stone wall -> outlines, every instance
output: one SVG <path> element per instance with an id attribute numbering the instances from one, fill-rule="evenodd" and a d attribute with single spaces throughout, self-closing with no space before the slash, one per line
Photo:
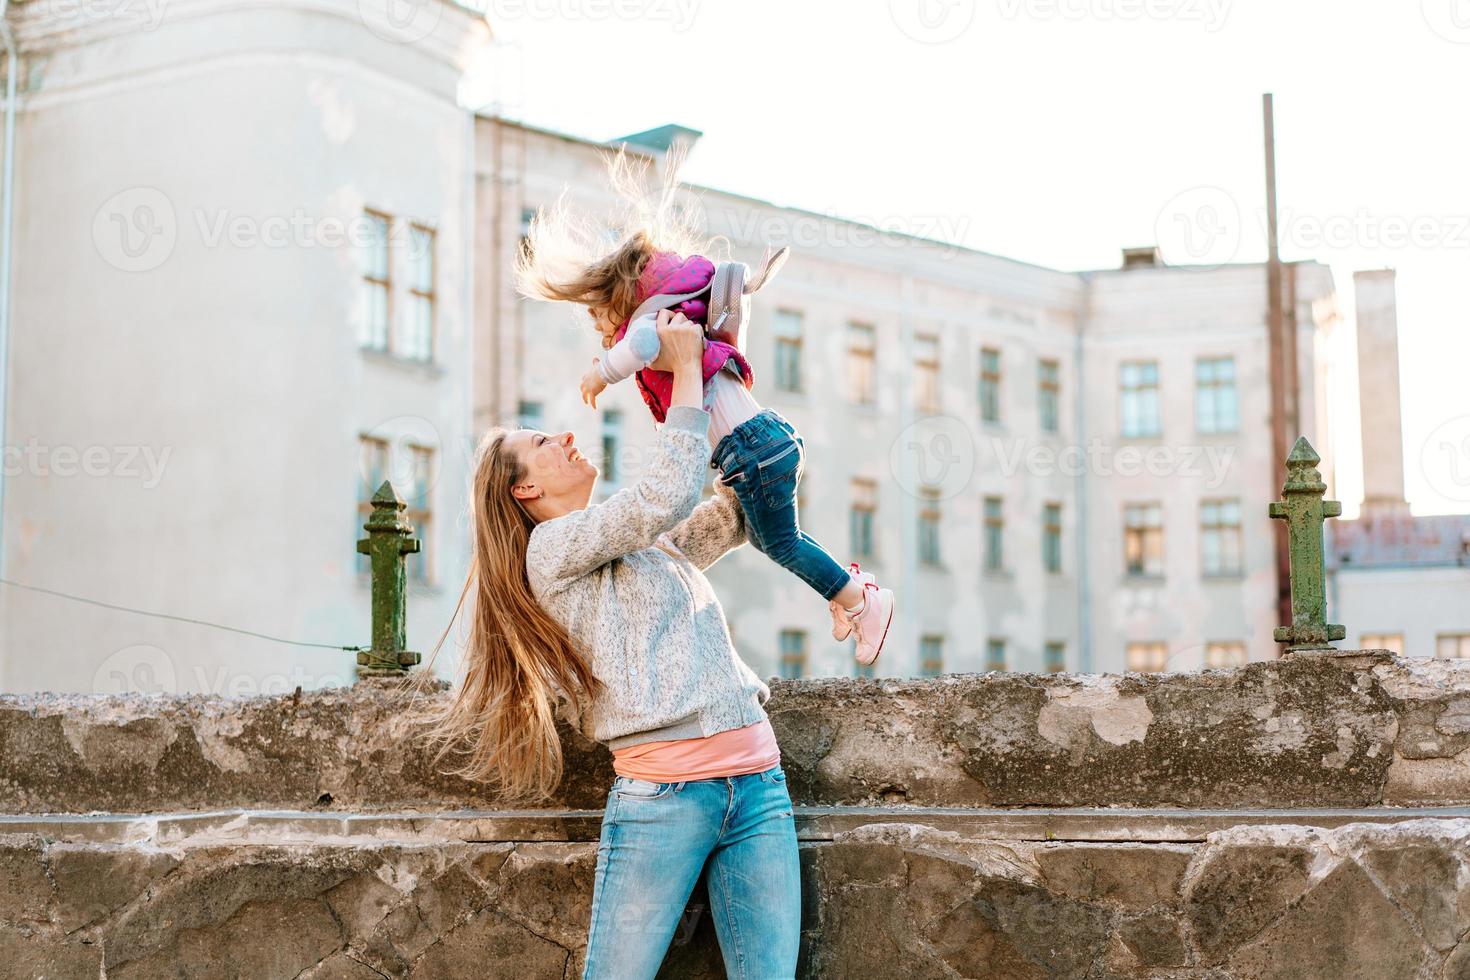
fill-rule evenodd
<path id="1" fill-rule="evenodd" d="M 803 872 L 802 977 L 1095 978 L 1470 980 L 1470 664 L 1404 661 L 1374 651 L 1305 656 L 1202 674 L 1101 676 L 949 675 L 935 679 L 774 681 L 770 704 L 794 801 Z M 560 798 L 540 810 L 506 810 L 465 784 L 435 776 L 405 738 L 411 718 L 381 681 L 350 689 L 233 701 L 215 698 L 0 697 L 0 977 L 579 977 L 601 812 L 611 774 L 605 750 L 568 732 L 568 779 Z M 699 978 L 724 976 L 703 887 L 693 894 L 661 976 Z"/>

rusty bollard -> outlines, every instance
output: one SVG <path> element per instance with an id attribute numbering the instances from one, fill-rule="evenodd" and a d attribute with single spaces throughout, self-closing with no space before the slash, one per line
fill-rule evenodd
<path id="1" fill-rule="evenodd" d="M 1269 517 L 1287 520 L 1290 590 L 1293 623 L 1274 629 L 1275 642 L 1287 644 L 1286 651 L 1332 648 L 1330 642 L 1345 639 L 1345 626 L 1326 623 L 1326 612 L 1323 531 L 1326 518 L 1340 516 L 1342 509 L 1339 501 L 1324 500 L 1326 487 L 1317 468 L 1320 458 L 1305 437 L 1300 437 L 1287 458 L 1287 475 L 1282 492 L 1283 500 L 1270 503 Z"/>
<path id="2" fill-rule="evenodd" d="M 388 672 L 403 673 L 420 662 L 420 653 L 406 651 L 406 581 L 405 556 L 419 551 L 420 542 L 412 537 L 413 527 L 402 517 L 406 504 L 388 481 L 384 481 L 372 498 L 372 511 L 364 527 L 369 536 L 357 542 L 357 551 L 371 557 L 372 644 L 370 649 L 358 651 L 359 674 Z"/>

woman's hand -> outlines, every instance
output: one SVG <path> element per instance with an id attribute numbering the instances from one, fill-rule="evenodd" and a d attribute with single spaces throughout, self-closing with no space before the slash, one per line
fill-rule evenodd
<path id="1" fill-rule="evenodd" d="M 703 408 L 703 368 L 704 334 L 701 326 L 689 320 L 681 313 L 665 310 L 658 313 L 657 322 L 660 347 L 658 356 L 650 366 L 657 370 L 671 371 L 675 375 L 670 406 L 679 405 Z"/>

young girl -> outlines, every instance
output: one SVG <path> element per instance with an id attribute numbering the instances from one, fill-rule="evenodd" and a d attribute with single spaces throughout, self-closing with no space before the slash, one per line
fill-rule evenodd
<path id="1" fill-rule="evenodd" d="M 669 168 L 663 195 L 652 213 L 634 213 L 630 230 L 611 248 L 601 231 L 582 225 L 561 203 L 551 212 L 537 211 L 516 265 L 517 288 L 526 296 L 585 305 L 605 351 L 581 379 L 582 400 L 593 407 L 606 386 L 633 377 L 656 422 L 664 421 L 673 375 L 655 368 L 660 353 L 657 324 L 679 316 L 704 325 L 708 305 L 699 297 L 629 323 L 631 316 L 649 296 L 693 293 L 708 285 L 716 267 L 706 254 L 714 243 L 699 237 L 695 218 L 687 209 L 670 218 L 674 167 Z M 894 595 L 854 562 L 845 569 L 798 525 L 796 488 L 805 466 L 804 440 L 781 414 L 759 405 L 750 392 L 754 374 L 741 352 L 729 344 L 706 338 L 703 365 L 704 407 L 710 414 L 711 465 L 721 471 L 720 483 L 732 490 L 742 507 L 752 545 L 801 579 L 828 602 L 834 639 L 844 640 L 856 632 L 855 658 L 870 666 L 881 651 L 894 612 Z M 613 184 L 627 184 L 624 158 L 619 155 L 613 166 Z M 623 196 L 638 202 L 637 192 Z"/>

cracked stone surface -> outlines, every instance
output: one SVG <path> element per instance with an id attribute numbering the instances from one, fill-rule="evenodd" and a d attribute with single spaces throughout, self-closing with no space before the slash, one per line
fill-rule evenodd
<path id="1" fill-rule="evenodd" d="M 1401 660 L 1379 650 L 1297 655 L 1234 669 L 1182 674 L 1067 675 L 959 674 L 908 680 L 823 679 L 771 681 L 772 696 L 766 707 L 776 730 L 793 800 L 802 805 L 1249 807 L 1408 805 L 1470 803 L 1470 662 Z M 178 811 L 240 806 L 332 810 L 521 806 L 601 808 L 613 773 L 605 748 L 564 727 L 565 779 L 549 801 L 502 801 L 488 788 L 436 772 L 427 749 L 411 737 L 435 695 L 402 703 L 392 682 L 375 679 L 344 689 L 234 699 L 215 696 L 0 695 L 0 813 Z"/>
<path id="2" fill-rule="evenodd" d="M 1269 825 L 1228 829 L 1195 844 L 984 841 L 901 822 L 875 824 L 802 846 L 803 908 L 800 977 L 901 976 L 908 978 L 1108 978 L 1464 980 L 1470 954 L 1470 820 L 1424 819 L 1390 825 L 1352 824 L 1331 830 Z M 179 846 L 58 843 L 37 834 L 0 835 L 0 959 L 5 977 L 281 977 L 308 980 L 478 976 L 580 977 L 596 856 L 593 842 L 407 844 L 393 841 Z M 702 979 L 725 976 L 703 885 L 697 885 L 659 976 Z"/>

